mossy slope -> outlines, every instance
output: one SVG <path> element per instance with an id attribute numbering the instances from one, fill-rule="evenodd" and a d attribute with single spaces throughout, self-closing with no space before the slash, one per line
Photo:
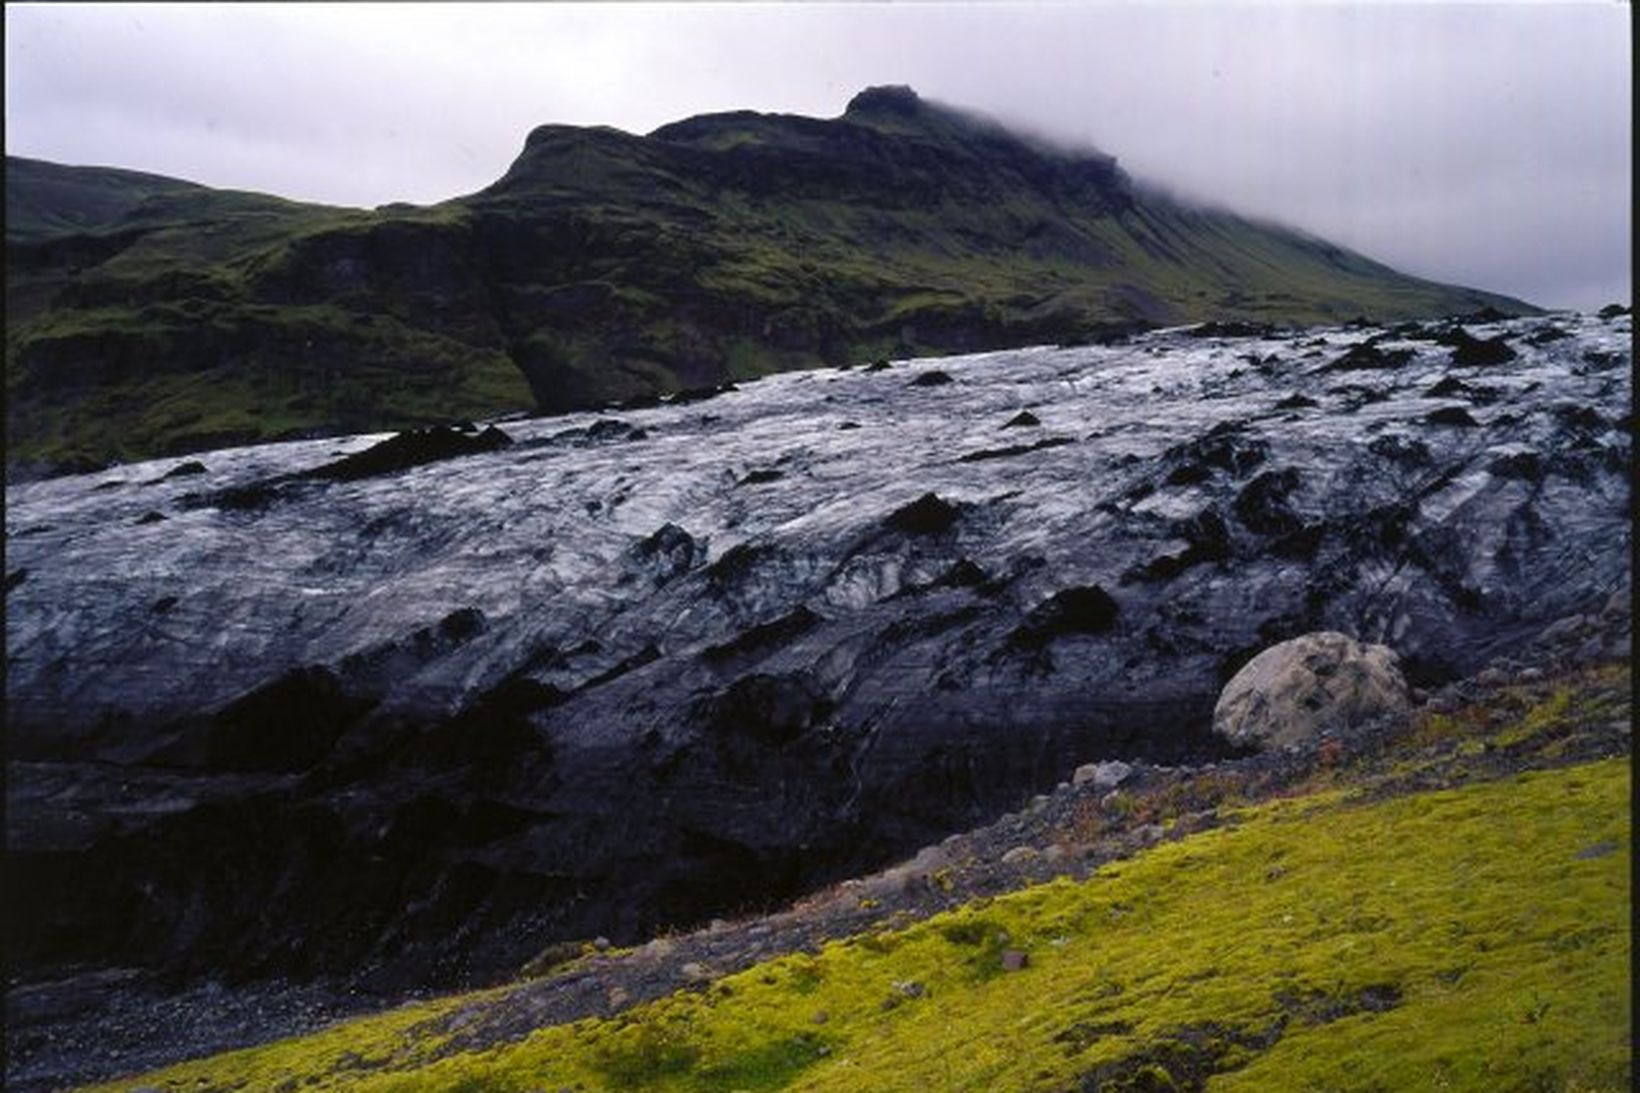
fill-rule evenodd
<path id="1" fill-rule="evenodd" d="M 1065 879 L 768 963 L 616 1016 L 537 1030 L 526 1039 L 481 1050 L 458 1049 L 464 1014 L 481 1011 L 487 996 L 465 996 L 336 1027 L 313 1036 L 192 1063 L 107 1089 L 533 1090 L 538 1089 L 1140 1090 L 1187 1089 L 1628 1089 L 1630 1069 L 1630 767 L 1621 758 L 1386 800 L 1341 787 L 1226 813 L 1223 825 L 1158 847 L 1076 883 Z M 1003 950 L 1026 953 L 1027 967 L 1003 971 Z"/>

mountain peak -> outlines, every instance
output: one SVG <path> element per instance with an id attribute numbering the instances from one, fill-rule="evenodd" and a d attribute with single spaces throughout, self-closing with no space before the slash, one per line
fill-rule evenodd
<path id="1" fill-rule="evenodd" d="M 866 88 L 851 99 L 845 110 L 845 116 L 857 116 L 871 114 L 891 114 L 908 117 L 916 115 L 923 108 L 923 101 L 911 87 L 904 85 L 880 85 Z"/>

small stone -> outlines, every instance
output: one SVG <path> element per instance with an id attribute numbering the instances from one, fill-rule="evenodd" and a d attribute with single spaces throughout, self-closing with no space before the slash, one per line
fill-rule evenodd
<path id="1" fill-rule="evenodd" d="M 1618 844 L 1613 840 L 1601 840 L 1581 850 L 1574 855 L 1575 860 L 1591 860 L 1606 856 L 1618 850 Z"/>
<path id="2" fill-rule="evenodd" d="M 600 952 L 608 951 L 611 947 L 611 942 L 607 937 L 599 936 L 594 939 L 592 943 L 594 949 Z"/>
<path id="3" fill-rule="evenodd" d="M 1022 950 L 1010 949 L 1004 951 L 1001 955 L 1001 966 L 1004 971 L 1018 971 L 1028 966 L 1029 960 L 1028 954 Z"/>
<path id="4" fill-rule="evenodd" d="M 1483 686 L 1491 688 L 1501 687 L 1508 682 L 1508 675 L 1499 668 L 1489 667 L 1479 672 L 1475 678 L 1477 683 Z"/>
<path id="5" fill-rule="evenodd" d="M 1120 761 L 1108 761 L 1094 764 L 1083 765 L 1074 772 L 1072 781 L 1075 786 L 1091 785 L 1096 789 L 1112 788 L 1119 785 L 1128 778 L 1132 771 L 1131 765 Z"/>
<path id="6" fill-rule="evenodd" d="M 612 1011 L 626 1006 L 630 1000 L 630 993 L 620 986 L 610 987 L 606 995 L 607 1004 Z"/>
<path id="7" fill-rule="evenodd" d="M 811 1022 L 817 1025 L 823 1025 L 829 1021 L 829 1013 L 825 1010 L 818 1010 L 811 1016 Z"/>
<path id="8" fill-rule="evenodd" d="M 704 964 L 697 962 L 689 962 L 680 966 L 679 973 L 688 982 L 703 982 L 712 978 L 712 972 Z"/>
<path id="9" fill-rule="evenodd" d="M 1160 841 L 1165 833 L 1163 828 L 1157 824 L 1152 823 L 1142 825 L 1134 830 L 1134 835 L 1141 843 L 1148 844 Z"/>
<path id="10" fill-rule="evenodd" d="M 1027 813 L 1031 815 L 1036 815 L 1046 808 L 1050 800 L 1048 796 L 1039 794 L 1032 797 L 1027 807 Z"/>
<path id="11" fill-rule="evenodd" d="M 1002 855 L 1001 862 L 1005 865 L 1013 865 L 1028 862 L 1038 857 L 1038 852 L 1035 848 L 1024 845 L 1012 847 Z"/>
<path id="12" fill-rule="evenodd" d="M 1523 669 L 1517 673 L 1515 678 L 1517 683 L 1524 684 L 1528 684 L 1540 682 L 1544 678 L 1544 674 L 1542 670 L 1534 667 L 1529 667 Z"/>
<path id="13" fill-rule="evenodd" d="M 939 846 L 928 846 L 919 851 L 910 863 L 910 867 L 913 871 L 925 874 L 945 867 L 950 864 L 949 856 L 943 848 L 945 844 Z"/>
<path id="14" fill-rule="evenodd" d="M 676 946 L 672 941 L 664 938 L 656 938 L 642 947 L 639 954 L 652 959 L 664 959 L 673 953 Z"/>
<path id="15" fill-rule="evenodd" d="M 916 981 L 894 981 L 891 986 L 904 997 L 913 999 L 923 997 L 926 992 L 924 985 Z"/>

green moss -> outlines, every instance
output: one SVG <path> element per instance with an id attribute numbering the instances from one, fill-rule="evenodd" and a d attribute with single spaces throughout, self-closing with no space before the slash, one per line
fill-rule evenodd
<path id="1" fill-rule="evenodd" d="M 359 1021 L 313 1037 L 192 1063 L 141 1080 L 159 1089 L 224 1090 L 259 1086 L 256 1075 L 285 1074 L 311 1089 L 389 1090 L 508 1089 L 970 1089 L 1160 1088 L 1257 1089 L 1627 1089 L 1629 1074 L 1629 764 L 1623 759 L 1375 803 L 1349 799 L 1342 790 L 1241 810 L 1230 825 L 1163 845 L 1077 884 L 1063 879 L 895 930 L 828 945 L 820 952 L 772 960 L 721 981 L 719 990 L 677 994 L 615 1018 L 541 1029 L 518 1042 L 430 1061 L 442 1022 L 471 999 Z M 1028 952 L 1027 968 L 1001 971 L 1002 947 Z M 336 1065 L 344 1049 L 372 1061 L 364 1068 Z"/>

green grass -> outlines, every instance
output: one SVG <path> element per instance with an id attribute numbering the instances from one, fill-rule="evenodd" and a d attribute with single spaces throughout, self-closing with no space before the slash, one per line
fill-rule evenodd
<path id="1" fill-rule="evenodd" d="M 54 341 L 97 345 L 113 335 L 124 345 L 141 344 L 170 367 L 131 369 L 104 380 L 66 378 L 42 365 L 31 380 L 16 371 L 8 375 L 8 457 L 95 464 L 109 458 L 133 460 L 164 453 L 286 437 L 306 432 L 399 428 L 489 415 L 530 405 L 525 379 L 511 360 L 497 350 L 478 350 L 452 338 L 375 315 L 366 320 L 329 306 L 273 308 L 265 305 L 209 304 L 192 316 L 172 305 L 53 314 L 39 338 L 47 347 Z M 189 361 L 216 358 L 222 362 L 206 368 L 187 368 Z M 306 355 L 282 352 L 291 346 L 311 347 Z"/>
<path id="2" fill-rule="evenodd" d="M 1630 764 L 1624 758 L 1372 803 L 1339 788 L 1235 811 L 1224 826 L 1160 846 L 1076 883 L 1065 879 L 966 907 L 902 930 L 879 931 L 752 967 L 703 991 L 682 992 L 613 1018 L 542 1029 L 517 1042 L 436 1059 L 442 1018 L 485 1003 L 482 997 L 454 999 L 339 1026 L 317 1035 L 191 1063 L 107 1089 L 145 1085 L 168 1090 L 292 1089 L 393 1091 L 582 1089 L 1049 1090 L 1191 1088 L 1196 1077 L 1210 1090 L 1628 1089 L 1630 1069 Z M 999 954 L 1010 947 L 1029 954 L 1027 968 L 1003 972 Z M 341 1067 L 348 1051 L 367 1063 Z"/>

